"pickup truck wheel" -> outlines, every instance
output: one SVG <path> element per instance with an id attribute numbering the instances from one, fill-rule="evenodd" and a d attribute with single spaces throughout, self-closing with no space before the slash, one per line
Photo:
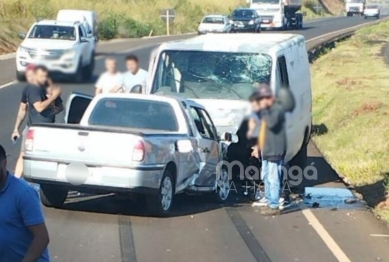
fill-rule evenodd
<path id="1" fill-rule="evenodd" d="M 25 81 L 26 80 L 25 75 L 25 73 L 23 72 L 16 71 L 16 79 L 19 81 Z"/>
<path id="2" fill-rule="evenodd" d="M 220 176 L 219 174 L 216 183 L 216 189 L 215 193 L 216 201 L 220 203 L 222 203 L 226 201 L 228 199 L 230 191 L 230 182 L 228 173 L 226 169 L 222 169 Z"/>
<path id="3" fill-rule="evenodd" d="M 157 196 L 150 196 L 147 200 L 150 211 L 153 215 L 161 217 L 167 216 L 170 212 L 172 207 L 174 195 L 174 182 L 173 177 L 168 169 L 164 173 L 159 190 Z"/>
<path id="4" fill-rule="evenodd" d="M 63 187 L 51 185 L 40 185 L 40 196 L 42 204 L 47 207 L 55 207 L 57 208 L 62 207 L 67 198 L 68 193 L 68 189 L 67 189 Z"/>

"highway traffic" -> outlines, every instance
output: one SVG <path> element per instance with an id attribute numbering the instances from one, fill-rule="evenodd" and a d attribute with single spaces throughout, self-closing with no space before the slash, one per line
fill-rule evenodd
<path id="1" fill-rule="evenodd" d="M 72 195 L 62 209 L 45 209 L 46 220 L 51 239 L 50 250 L 52 261 L 121 261 L 125 262 L 144 261 L 268 261 L 282 262 L 297 261 L 389 261 L 388 238 L 371 235 L 380 235 L 389 236 L 389 230 L 382 225 L 361 205 L 331 210 L 331 208 L 313 209 L 296 208 L 279 217 L 262 217 L 255 208 L 250 207 L 241 192 L 231 192 L 230 202 L 225 206 L 217 205 L 203 199 L 184 195 L 178 197 L 174 205 L 173 216 L 163 219 L 149 217 L 142 203 L 130 202 L 117 196 L 84 196 Z M 103 58 L 110 53 L 116 57 L 120 65 L 124 65 L 124 58 L 127 53 L 132 53 L 139 57 L 142 68 L 147 69 L 151 51 L 162 42 L 174 39 L 184 39 L 192 36 L 188 35 L 120 41 L 98 45 L 96 62 L 93 81 L 83 84 L 62 84 L 62 97 L 66 99 L 74 91 L 90 94 L 94 93 L 94 83 L 98 75 L 104 71 Z M 13 145 L 10 138 L 21 93 L 25 83 L 9 83 L 14 80 L 15 72 L 10 60 L 1 60 L 0 65 L 2 73 L 0 77 L 0 85 L 7 85 L 0 89 L 0 130 L 0 140 L 10 154 L 8 166 L 13 167 L 19 154 L 20 142 Z M 320 40 L 328 33 L 371 22 L 360 17 L 339 17 L 337 18 L 323 18 L 305 23 L 302 30 L 289 32 L 303 35 L 307 42 Z M 323 188 L 333 187 L 346 189 L 332 169 L 325 162 L 314 145 L 310 144 L 308 148 L 308 162 L 313 163 L 318 170 L 319 181 L 305 181 L 303 186 Z M 385 18 L 388 13 L 381 10 L 381 18 Z M 63 115 L 59 115 L 57 119 L 63 119 Z"/>

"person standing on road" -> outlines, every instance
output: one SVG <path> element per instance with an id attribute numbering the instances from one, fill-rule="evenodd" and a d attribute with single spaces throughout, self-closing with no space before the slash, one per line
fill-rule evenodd
<path id="1" fill-rule="evenodd" d="M 104 93 L 118 93 L 123 92 L 122 74 L 117 70 L 117 64 L 116 59 L 112 57 L 108 57 L 105 62 L 106 72 L 105 72 L 101 75 L 100 76 L 95 86 L 96 89 L 95 94 L 96 95 Z"/>
<path id="2" fill-rule="evenodd" d="M 146 81 L 148 76 L 148 71 L 144 70 L 139 67 L 139 62 L 138 58 L 134 55 L 128 55 L 126 58 L 126 66 L 128 70 L 129 71 L 124 74 L 123 75 L 123 85 L 124 91 L 125 93 L 129 93 L 131 92 L 133 87 L 137 85 L 141 85 L 143 91 L 146 85 Z"/>
<path id="3" fill-rule="evenodd" d="M 261 126 L 258 141 L 258 147 L 262 155 L 262 161 L 267 167 L 267 171 L 264 175 L 265 191 L 265 195 L 268 205 L 261 210 L 261 215 L 276 215 L 280 214 L 280 200 L 282 188 L 282 168 L 287 146 L 285 124 L 285 112 L 281 104 L 277 102 L 269 85 L 264 85 L 259 88 L 259 95 Z"/>
<path id="4" fill-rule="evenodd" d="M 40 203 L 38 192 L 28 185 L 25 181 L 18 179 L 7 170 L 7 156 L 4 149 L 0 144 L 0 226 L 0 262 L 14 262 L 18 261 L 25 262 L 50 262 L 48 249 L 49 237 Z"/>
<path id="5" fill-rule="evenodd" d="M 27 115 L 28 104 L 27 103 L 27 97 L 29 88 L 33 85 L 35 85 L 35 66 L 31 64 L 27 66 L 25 74 L 26 76 L 27 84 L 23 90 L 20 102 L 19 108 L 16 119 L 14 129 L 11 135 L 11 139 L 15 142 L 21 137 L 19 132 L 21 124 L 23 123 Z M 18 178 L 22 177 L 23 167 L 24 145 L 22 142 L 19 157 L 16 164 L 15 171 L 14 175 Z M 23 138 L 25 136 L 27 131 L 27 127 L 26 126 L 22 133 Z"/>

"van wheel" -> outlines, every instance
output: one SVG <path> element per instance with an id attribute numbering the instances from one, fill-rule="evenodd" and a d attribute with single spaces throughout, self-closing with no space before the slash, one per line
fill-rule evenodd
<path id="1" fill-rule="evenodd" d="M 16 71 L 16 78 L 17 80 L 22 82 L 25 81 L 26 81 L 25 73 L 23 72 Z"/>
<path id="2" fill-rule="evenodd" d="M 174 195 L 174 182 L 173 177 L 169 170 L 165 170 L 158 193 L 156 196 L 149 196 L 147 199 L 147 205 L 149 209 L 152 214 L 159 217 L 163 217 L 167 216 L 170 212 L 172 207 Z"/>
<path id="3" fill-rule="evenodd" d="M 295 166 L 297 166 L 303 170 L 306 166 L 307 158 L 307 143 L 305 143 L 305 139 L 304 138 L 304 142 L 300 150 L 296 155 L 290 162 L 289 160 L 289 165 L 290 167 Z"/>
<path id="4" fill-rule="evenodd" d="M 42 184 L 41 186 L 40 184 L 40 196 L 42 204 L 47 207 L 53 207 L 58 208 L 62 207 L 67 198 L 68 193 L 68 189 L 60 186 Z"/>
<path id="5" fill-rule="evenodd" d="M 216 188 L 214 194 L 216 202 L 221 203 L 223 203 L 227 201 L 230 193 L 230 183 L 229 176 L 227 170 L 223 168 L 220 175 L 217 175 Z"/>

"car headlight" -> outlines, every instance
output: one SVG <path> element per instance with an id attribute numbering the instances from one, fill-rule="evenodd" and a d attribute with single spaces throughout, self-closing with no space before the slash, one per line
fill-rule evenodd
<path id="1" fill-rule="evenodd" d="M 231 24 L 234 24 L 234 21 L 233 20 L 229 20 L 230 25 Z"/>
<path id="2" fill-rule="evenodd" d="M 21 46 L 19 46 L 19 51 L 22 52 L 27 52 L 30 50 L 28 48 Z"/>
<path id="3" fill-rule="evenodd" d="M 250 25 L 253 25 L 254 23 L 254 21 L 252 20 L 251 21 L 250 20 L 248 24 Z"/>

